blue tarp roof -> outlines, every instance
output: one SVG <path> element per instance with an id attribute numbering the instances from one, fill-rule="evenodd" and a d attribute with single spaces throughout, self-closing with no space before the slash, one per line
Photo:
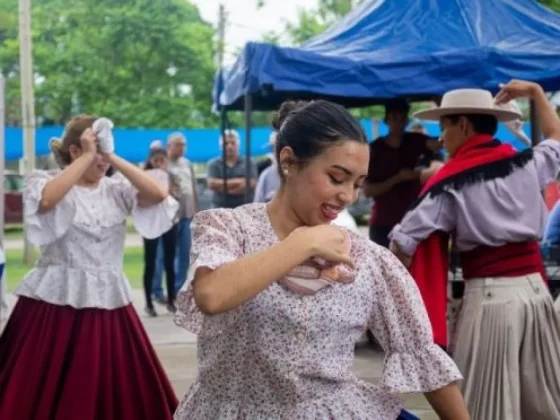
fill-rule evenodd
<path id="1" fill-rule="evenodd" d="M 134 162 L 143 162 L 147 157 L 150 142 L 156 139 L 160 139 L 165 143 L 167 136 L 173 131 L 180 131 L 186 135 L 188 141 L 187 156 L 193 162 L 204 163 L 217 156 L 222 156 L 218 141 L 220 134 L 218 129 L 169 130 L 149 129 L 117 129 L 113 130 L 115 135 L 116 152 L 125 159 Z M 6 127 L 5 158 L 7 161 L 20 159 L 23 153 L 22 142 L 22 132 L 21 128 Z M 252 129 L 251 156 L 259 156 L 272 151 L 268 143 L 271 129 L 267 127 L 256 127 Z M 49 140 L 54 136 L 61 136 L 64 127 L 37 127 L 36 132 L 36 155 L 40 156 L 49 154 Z M 496 138 L 509 143 L 520 150 L 525 148 L 524 144 L 511 135 L 501 124 Z M 440 133 L 439 123 L 423 122 L 430 136 L 439 137 Z M 374 134 L 371 120 L 362 120 L 361 122 L 367 136 L 371 139 Z M 377 135 L 386 135 L 389 129 L 383 122 L 378 124 Z M 245 131 L 239 129 L 241 152 L 244 155 L 245 145 Z M 530 124 L 526 124 L 524 128 L 526 133 L 530 136 Z"/>
<path id="2" fill-rule="evenodd" d="M 537 81 L 547 90 L 560 90 L 560 16 L 531 0 L 367 0 L 324 33 L 298 48 L 285 48 L 263 43 L 248 43 L 226 77 L 219 103 L 231 109 L 243 109 L 245 92 L 253 95 L 253 109 L 274 109 L 281 101 L 291 97 L 301 98 L 322 96 L 350 106 L 357 106 L 378 103 L 386 98 L 401 96 L 422 99 L 456 88 L 475 87 L 497 90 L 498 84 L 516 78 Z"/>

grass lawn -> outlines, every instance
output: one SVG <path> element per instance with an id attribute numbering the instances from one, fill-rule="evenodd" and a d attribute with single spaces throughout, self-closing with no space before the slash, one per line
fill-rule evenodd
<path id="1" fill-rule="evenodd" d="M 130 247 L 125 249 L 124 262 L 124 270 L 133 288 L 142 288 L 143 258 L 143 249 L 140 247 Z M 6 274 L 8 282 L 8 290 L 11 291 L 17 286 L 25 274 L 32 268 L 23 264 L 23 250 L 17 249 L 10 249 L 6 251 Z"/>

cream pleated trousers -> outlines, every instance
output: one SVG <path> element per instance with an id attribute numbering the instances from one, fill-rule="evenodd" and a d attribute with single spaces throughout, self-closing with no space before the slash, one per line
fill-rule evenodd
<path id="1" fill-rule="evenodd" d="M 474 279 L 466 281 L 465 292 L 454 328 L 450 348 L 454 359 L 465 378 L 461 385 L 472 420 L 560 420 L 560 315 L 556 312 L 552 298 L 540 274 L 534 274 L 512 278 L 494 278 Z"/>

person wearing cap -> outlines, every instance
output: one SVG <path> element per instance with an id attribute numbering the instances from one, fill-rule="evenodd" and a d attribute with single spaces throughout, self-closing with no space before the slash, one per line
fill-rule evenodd
<path id="1" fill-rule="evenodd" d="M 433 155 L 440 147 L 438 142 L 423 133 L 405 131 L 408 123 L 410 107 L 407 101 L 400 99 L 393 99 L 385 105 L 385 122 L 389 128 L 389 135 L 380 137 L 370 144 L 370 160 L 368 174 L 363 190 L 366 197 L 374 199 L 370 220 L 370 239 L 381 246 L 388 247 L 389 243 L 388 235 L 393 227 L 401 220 L 410 205 L 418 196 L 423 181 L 427 180 L 440 166 L 431 166 L 431 162 L 438 159 Z M 421 162 L 427 162 L 427 168 L 420 169 Z"/>
<path id="2" fill-rule="evenodd" d="M 449 350 L 464 376 L 462 388 L 472 420 L 505 419 L 560 419 L 560 319 L 553 307 L 538 243 L 545 227 L 547 212 L 541 193 L 560 170 L 560 120 L 548 103 L 545 93 L 539 85 L 529 82 L 513 81 L 503 87 L 495 99 L 487 90 L 463 89 L 447 92 L 438 108 L 417 113 L 418 118 L 440 121 L 444 145 L 451 158 L 425 185 L 418 199 L 400 223 L 392 230 L 390 249 L 409 267 L 424 300 L 433 329 L 435 342 Z M 506 104 L 520 96 L 534 99 L 541 120 L 542 131 L 547 138 L 533 148 L 518 153 L 513 147 L 494 139 L 498 123 L 518 120 L 521 115 Z M 451 235 L 459 256 L 466 288 L 457 319 L 448 343 L 446 319 L 448 244 Z"/>

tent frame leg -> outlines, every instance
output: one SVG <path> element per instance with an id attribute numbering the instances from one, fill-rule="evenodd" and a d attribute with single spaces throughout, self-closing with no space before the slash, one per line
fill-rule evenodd
<path id="1" fill-rule="evenodd" d="M 251 189 L 252 170 L 251 151 L 251 143 L 252 121 L 252 98 L 250 93 L 245 93 L 244 100 L 245 134 L 245 203 L 251 202 Z"/>

